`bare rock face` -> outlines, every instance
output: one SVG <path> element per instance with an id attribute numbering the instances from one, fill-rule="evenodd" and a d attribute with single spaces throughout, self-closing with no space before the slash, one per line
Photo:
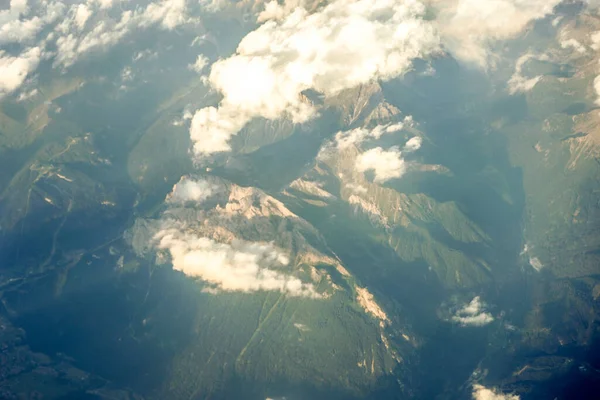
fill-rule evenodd
<path id="1" fill-rule="evenodd" d="M 383 98 L 382 89 L 378 83 L 374 82 L 369 84 L 361 85 L 355 88 L 345 90 L 334 97 L 326 100 L 325 105 L 338 109 L 341 114 L 341 125 L 348 127 L 353 126 L 366 117 L 377 107 L 379 106 Z"/>

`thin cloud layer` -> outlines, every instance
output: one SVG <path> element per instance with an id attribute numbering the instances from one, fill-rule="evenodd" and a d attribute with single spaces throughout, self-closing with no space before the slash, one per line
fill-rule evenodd
<path id="1" fill-rule="evenodd" d="M 479 384 L 473 385 L 472 398 L 475 400 L 520 400 L 520 396 L 511 394 L 505 394 L 501 393 L 496 390 L 487 388 Z"/>
<path id="2" fill-rule="evenodd" d="M 209 83 L 224 96 L 219 106 L 200 109 L 194 116 L 190 130 L 195 152 L 199 156 L 230 150 L 229 140 L 255 117 L 274 119 L 286 116 L 296 123 L 302 123 L 313 117 L 317 111 L 300 95 L 304 90 L 313 89 L 327 96 L 333 96 L 346 89 L 375 80 L 386 80 L 400 76 L 411 68 L 414 59 L 429 56 L 439 50 L 439 40 L 431 24 L 423 19 L 426 6 L 415 0 L 397 2 L 386 0 L 336 0 L 312 14 L 300 5 L 280 20 L 271 19 L 249 34 L 239 44 L 236 54 L 213 64 L 209 77 Z"/>
<path id="3" fill-rule="evenodd" d="M 489 313 L 485 311 L 485 304 L 481 300 L 479 296 L 476 296 L 469 304 L 458 310 L 456 314 L 452 317 L 452 321 L 456 322 L 463 326 L 472 326 L 477 327 L 486 325 L 494 321 L 494 317 Z"/>

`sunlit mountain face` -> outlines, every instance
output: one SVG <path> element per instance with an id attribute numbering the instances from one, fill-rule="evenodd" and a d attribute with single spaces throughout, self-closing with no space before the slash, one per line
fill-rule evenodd
<path id="1" fill-rule="evenodd" d="M 597 1 L 521 0 L 288 0 L 284 1 L 168 0 L 4 0 L 0 10 L 0 399 L 265 399 L 490 400 L 596 399 L 600 390 L 600 108 L 600 5 Z"/>

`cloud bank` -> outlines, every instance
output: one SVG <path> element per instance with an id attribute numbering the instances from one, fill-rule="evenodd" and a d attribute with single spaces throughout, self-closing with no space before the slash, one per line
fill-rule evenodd
<path id="1" fill-rule="evenodd" d="M 484 326 L 494 321 L 493 315 L 485 311 L 485 304 L 481 300 L 479 296 L 476 296 L 469 304 L 458 310 L 456 314 L 452 317 L 452 321 L 458 323 L 462 326 L 470 326 L 477 327 Z"/>
<path id="2" fill-rule="evenodd" d="M 413 60 L 430 56 L 439 50 L 439 40 L 431 24 L 423 19 L 426 6 L 415 0 L 400 1 L 378 0 L 336 0 L 312 14 L 300 5 L 287 15 L 270 19 L 242 40 L 233 56 L 213 64 L 208 80 L 211 86 L 224 96 L 218 107 L 209 107 L 198 110 L 194 116 L 190 131 L 195 153 L 200 156 L 230 150 L 229 140 L 255 117 L 274 119 L 286 116 L 296 123 L 302 123 L 315 116 L 316 112 L 312 105 L 303 100 L 302 92 L 311 88 L 327 96 L 333 96 L 346 89 L 375 80 L 388 80 L 399 76 L 410 70 Z"/>

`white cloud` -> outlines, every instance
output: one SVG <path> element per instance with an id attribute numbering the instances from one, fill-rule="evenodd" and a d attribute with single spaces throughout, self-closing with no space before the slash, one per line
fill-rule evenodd
<path id="1" fill-rule="evenodd" d="M 312 284 L 302 282 L 299 278 L 286 274 L 278 269 L 289 264 L 289 259 L 287 255 L 270 243 L 260 243 L 235 240 L 230 243 L 218 243 L 213 240 L 190 233 L 183 233 L 178 229 L 165 229 L 158 232 L 154 237 L 158 242 L 158 248 L 168 250 L 172 260 L 173 268 L 189 276 L 198 278 L 218 289 L 224 291 L 254 292 L 259 291 L 278 291 L 293 296 L 316 298 L 320 297 Z"/>
<path id="2" fill-rule="evenodd" d="M 19 102 L 24 101 L 31 99 L 35 97 L 39 94 L 39 90 L 36 88 L 34 88 L 28 91 L 21 92 L 17 98 L 18 103 Z"/>
<path id="3" fill-rule="evenodd" d="M 481 300 L 479 296 L 476 296 L 469 304 L 458 310 L 452 318 L 453 321 L 463 326 L 483 326 L 491 323 L 494 319 L 492 315 L 485 311 L 485 304 Z"/>
<path id="4" fill-rule="evenodd" d="M 258 14 L 257 22 L 264 22 L 268 20 L 281 20 L 283 19 L 293 12 L 296 8 L 301 7 L 309 10 L 310 6 L 306 0 L 284 0 L 282 4 L 276 0 L 273 0 L 266 3 L 262 12 Z"/>
<path id="5" fill-rule="evenodd" d="M 413 152 L 421 148 L 422 144 L 422 138 L 418 136 L 414 136 L 416 137 L 413 137 L 407 141 L 404 147 L 404 151 L 407 152 Z"/>
<path id="6" fill-rule="evenodd" d="M 117 19 L 109 18 L 94 18 L 94 13 L 90 11 L 88 6 L 76 5 L 72 6 L 69 13 L 70 17 L 65 19 L 57 28 L 59 35 L 56 41 L 57 51 L 54 60 L 54 65 L 66 68 L 71 66 L 81 58 L 95 51 L 103 51 L 115 45 L 132 32 L 142 29 L 146 29 L 153 26 L 157 26 L 162 29 L 171 30 L 181 25 L 193 21 L 187 13 L 186 0 L 162 0 L 155 3 L 151 3 L 144 8 L 122 11 Z M 113 3 L 105 2 L 98 2 L 98 7 L 108 7 Z M 91 26 L 87 31 L 81 32 L 84 26 Z"/>
<path id="7" fill-rule="evenodd" d="M 508 92 L 512 95 L 525 92 L 532 90 L 535 86 L 543 77 L 540 75 L 534 77 L 528 78 L 523 75 L 523 68 L 526 63 L 532 59 L 547 60 L 546 55 L 541 55 L 537 56 L 531 53 L 527 53 L 517 59 L 515 66 L 515 71 L 507 83 L 508 88 Z"/>
<path id="8" fill-rule="evenodd" d="M 598 105 L 600 105 L 600 76 L 598 76 L 594 79 L 593 86 L 594 84 L 594 89 L 597 96 L 597 98 L 595 102 Z"/>
<path id="9" fill-rule="evenodd" d="M 0 50 L 0 98 L 7 94 L 12 92 L 19 88 L 22 85 L 29 74 L 36 69 L 40 61 L 41 51 L 38 47 L 36 47 L 29 49 L 18 56 L 11 56 Z"/>
<path id="10" fill-rule="evenodd" d="M 385 134 L 396 132 L 403 129 L 404 125 L 401 121 L 400 123 L 384 125 L 378 125 L 372 129 L 362 128 L 357 128 L 347 131 L 341 131 L 336 134 L 335 139 L 335 144 L 338 149 L 344 149 L 353 146 L 358 146 L 366 140 L 369 139 L 378 139 Z"/>
<path id="11" fill-rule="evenodd" d="M 207 57 L 203 55 L 199 55 L 194 63 L 194 64 L 189 65 L 189 69 L 190 69 L 198 73 L 202 73 L 206 66 L 208 65 L 209 61 Z"/>
<path id="12" fill-rule="evenodd" d="M 395 146 L 385 150 L 379 147 L 359 153 L 356 159 L 354 167 L 356 171 L 360 172 L 373 171 L 375 175 L 375 182 L 384 182 L 388 180 L 401 177 L 406 171 L 406 164 L 402 157 L 402 153 L 398 147 Z M 406 116 L 402 122 L 384 125 L 378 125 L 371 129 L 363 128 L 356 128 L 351 130 L 338 132 L 333 141 L 323 146 L 318 156 L 319 159 L 327 158 L 337 151 L 360 145 L 367 140 L 372 139 L 379 139 L 384 135 L 400 131 L 407 126 L 413 126 L 413 120 L 412 116 Z M 412 137 L 405 145 L 403 151 L 410 152 L 418 150 L 421 146 L 422 142 L 422 138 L 418 137 Z"/>
<path id="13" fill-rule="evenodd" d="M 27 1 L 19 0 L 11 0 L 9 9 L 0 11 L 0 44 L 19 43 L 29 43 L 33 41 L 38 33 L 48 24 L 55 22 L 59 16 L 63 14 L 65 8 L 64 4 L 58 1 L 45 2 L 41 4 L 36 4 L 36 13 L 34 14 L 28 6 Z"/>
<path id="14" fill-rule="evenodd" d="M 425 11 L 423 4 L 415 0 L 400 2 L 385 0 L 336 0 L 312 14 L 300 6 L 281 20 L 269 20 L 242 40 L 234 56 L 214 63 L 209 78 L 210 85 L 224 95 L 218 108 L 210 107 L 197 111 L 190 130 L 196 155 L 201 155 L 230 150 L 228 140 L 246 125 L 252 118 L 259 117 L 274 119 L 287 116 L 298 124 L 315 116 L 316 110 L 302 99 L 301 92 L 311 88 L 327 96 L 333 96 L 345 89 L 380 79 L 385 80 L 400 76 L 411 68 L 413 59 L 429 56 L 438 50 L 438 39 L 431 24 L 422 18 Z"/>
<path id="15" fill-rule="evenodd" d="M 196 180 L 186 177 L 182 177 L 178 183 L 173 188 L 171 192 L 167 197 L 167 203 L 184 203 L 190 201 L 197 202 L 201 202 L 219 191 L 219 186 L 204 179 Z"/>
<path id="16" fill-rule="evenodd" d="M 585 46 L 577 40 L 573 38 L 569 38 L 571 39 L 565 39 L 560 42 L 561 48 L 566 49 L 572 49 L 577 52 L 581 54 L 583 54 L 587 53 L 587 50 Z"/>
<path id="17" fill-rule="evenodd" d="M 312 283 L 303 281 L 293 273 L 298 267 L 290 262 L 295 253 L 281 248 L 272 241 L 251 241 L 237 237 L 236 230 L 247 231 L 248 224 L 261 230 L 261 222 L 252 220 L 257 216 L 266 220 L 273 215 L 298 219 L 279 202 L 258 189 L 227 184 L 217 179 L 182 177 L 165 200 L 167 207 L 159 220 L 148 224 L 152 238 L 149 242 L 144 234 L 144 242 L 158 251 L 157 258 L 164 261 L 168 255 L 173 268 L 191 277 L 199 279 L 207 284 L 205 293 L 236 292 L 277 291 L 293 297 L 322 298 Z M 214 195 L 219 195 L 219 204 L 212 205 L 200 204 Z M 288 242 L 283 240 L 284 246 L 288 247 Z M 227 199 L 226 205 L 221 201 Z"/>
<path id="18" fill-rule="evenodd" d="M 142 13 L 138 15 L 139 26 L 143 28 L 159 23 L 164 28 L 170 30 L 189 21 L 189 18 L 186 11 L 187 11 L 186 0 L 163 0 L 156 3 L 150 3 Z"/>
<path id="19" fill-rule="evenodd" d="M 552 13 L 553 9 L 562 0 L 429 0 L 438 11 L 437 24 L 445 44 L 456 57 L 466 62 L 485 68 L 493 66 L 495 56 L 490 48 L 496 41 L 505 40 L 515 37 L 522 32 L 529 22 L 546 16 Z"/>
<path id="20" fill-rule="evenodd" d="M 493 389 L 489 389 L 479 384 L 473 385 L 472 398 L 475 400 L 520 400 L 520 396 L 511 394 L 504 394 Z"/>
<path id="21" fill-rule="evenodd" d="M 76 7 L 75 12 L 74 19 L 77 26 L 80 30 L 84 29 L 86 23 L 91 15 L 91 11 L 86 4 L 80 4 Z"/>
<path id="22" fill-rule="evenodd" d="M 102 9 L 108 9 L 112 7 L 113 5 L 113 0 L 91 0 L 98 4 L 99 8 Z"/>
<path id="23" fill-rule="evenodd" d="M 591 41 L 592 43 L 591 45 L 592 49 L 597 50 L 595 51 L 600 50 L 600 31 L 594 31 L 590 36 Z"/>
<path id="24" fill-rule="evenodd" d="M 24 13 L 28 11 L 27 0 L 11 0 L 9 5 L 10 9 L 11 10 L 18 13 Z"/>
<path id="25" fill-rule="evenodd" d="M 350 190 L 351 191 L 356 194 L 366 194 L 368 191 L 369 190 L 365 187 L 359 184 L 349 183 L 348 182 L 345 186 L 345 188 Z"/>
<path id="26" fill-rule="evenodd" d="M 384 182 L 391 179 L 399 178 L 406 172 L 406 167 L 400 151 L 397 147 L 393 147 L 387 150 L 383 150 L 380 146 L 360 154 L 357 159 L 355 166 L 356 170 L 360 172 L 373 171 L 375 175 L 374 180 L 376 182 Z"/>
<path id="27" fill-rule="evenodd" d="M 334 140 L 324 145 L 319 153 L 318 158 L 327 158 L 332 152 L 349 148 L 355 146 L 359 146 L 368 139 L 379 139 L 384 135 L 400 131 L 406 127 L 413 127 L 413 120 L 412 116 L 406 116 L 403 121 L 391 124 L 378 125 L 371 129 L 369 129 L 362 127 L 336 133 Z"/>

